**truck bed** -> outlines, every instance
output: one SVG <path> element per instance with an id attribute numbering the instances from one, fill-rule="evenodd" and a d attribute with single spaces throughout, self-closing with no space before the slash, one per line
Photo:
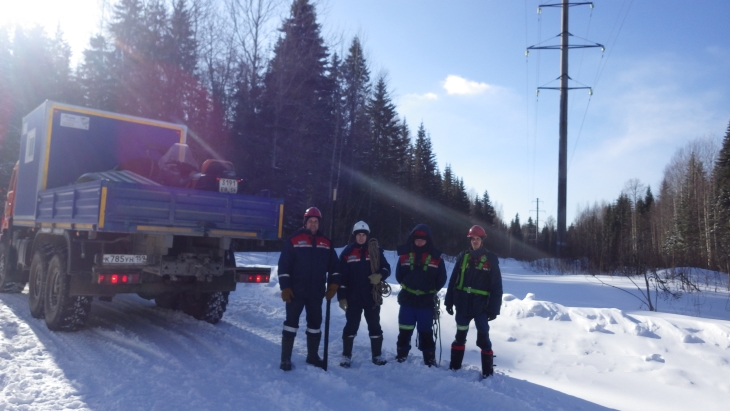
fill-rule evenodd
<path id="1" fill-rule="evenodd" d="M 152 185 L 101 180 L 39 191 L 35 222 L 35 226 L 42 228 L 56 228 L 98 232 L 168 234 L 269 240 L 281 238 L 283 203 L 281 199 Z"/>

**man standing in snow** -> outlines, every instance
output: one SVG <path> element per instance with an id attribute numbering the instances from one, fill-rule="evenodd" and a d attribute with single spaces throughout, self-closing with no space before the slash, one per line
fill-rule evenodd
<path id="1" fill-rule="evenodd" d="M 455 339 L 451 346 L 451 358 L 450 369 L 457 370 L 461 368 L 465 348 L 465 344 L 470 322 L 474 320 L 477 331 L 476 345 L 481 349 L 482 377 L 485 378 L 493 374 L 493 355 L 492 346 L 489 336 L 489 322 L 499 316 L 503 292 L 501 275 L 498 257 L 493 253 L 485 249 L 483 242 L 486 237 L 485 231 L 480 225 L 474 225 L 469 231 L 467 236 L 470 240 L 471 245 L 470 249 L 461 252 L 457 258 L 449 283 L 445 300 L 447 314 L 454 315 L 454 306 L 456 310 L 455 318 L 457 326 L 457 330 Z"/>
<path id="2" fill-rule="evenodd" d="M 411 232 L 406 243 L 398 247 L 399 259 L 395 277 L 402 287 L 398 295 L 398 301 L 400 305 L 399 316 L 399 334 L 397 342 L 397 361 L 402 363 L 406 360 L 411 347 L 410 343 L 414 328 L 418 330 L 419 342 L 419 348 L 423 353 L 424 363 L 429 367 L 437 365 L 435 359 L 435 343 L 432 332 L 436 294 L 444 285 L 446 281 L 446 272 L 444 263 L 441 257 L 441 252 L 434 247 L 430 229 L 426 224 L 419 224 Z"/>
<path id="3" fill-rule="evenodd" d="M 339 306 L 345 311 L 346 319 L 346 324 L 343 330 L 343 356 L 339 366 L 350 368 L 354 339 L 357 333 L 363 313 L 367 323 L 371 344 L 372 362 L 377 365 L 383 365 L 387 362 L 381 355 L 383 333 L 380 324 L 380 304 L 375 302 L 374 293 L 374 288 L 390 275 L 390 266 L 385 257 L 382 248 L 377 246 L 377 240 L 371 245 L 368 241 L 370 230 L 368 225 L 363 221 L 359 221 L 353 226 L 352 233 L 355 240 L 340 253 L 341 286 L 338 290 Z"/>
<path id="4" fill-rule="evenodd" d="M 281 370 L 288 371 L 292 369 L 291 356 L 302 310 L 306 309 L 307 363 L 324 369 L 324 363 L 317 353 L 321 339 L 322 307 L 323 298 L 330 300 L 335 296 L 340 280 L 337 256 L 331 243 L 319 230 L 319 225 L 322 215 L 317 207 L 309 207 L 304 214 L 304 227 L 285 240 L 278 264 L 278 274 L 282 300 L 286 303 L 286 317 L 282 337 Z"/>

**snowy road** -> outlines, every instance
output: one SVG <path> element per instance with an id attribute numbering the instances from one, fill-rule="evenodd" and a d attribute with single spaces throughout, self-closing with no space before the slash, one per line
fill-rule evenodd
<path id="1" fill-rule="evenodd" d="M 442 321 L 443 356 L 441 369 L 425 368 L 417 350 L 404 365 L 393 361 L 397 331 L 397 303 L 394 297 L 387 298 L 383 307 L 384 351 L 390 362 L 381 368 L 369 363 L 369 348 L 364 323 L 355 342 L 353 369 L 343 369 L 335 365 L 342 347 L 340 337 L 345 318 L 334 304 L 330 340 L 330 368 L 328 373 L 304 364 L 305 340 L 301 331 L 295 344 L 294 371 L 286 374 L 278 369 L 283 309 L 276 281 L 266 285 L 239 285 L 220 324 L 208 324 L 134 296 L 120 294 L 111 302 L 94 301 L 88 327 L 75 333 L 49 332 L 42 320 L 33 319 L 28 312 L 27 294 L 0 296 L 0 410 L 46 410 L 69 409 L 92 410 L 325 410 L 476 410 L 480 409 L 557 410 L 646 409 L 647 405 L 665 410 L 694 408 L 720 409 L 730 395 L 730 322 L 659 313 L 628 313 L 617 308 L 571 308 L 527 297 L 521 290 L 525 286 L 539 296 L 541 290 L 556 294 L 551 288 L 562 284 L 567 301 L 571 289 L 565 277 L 529 276 L 517 265 L 505 267 L 505 291 L 519 291 L 505 297 L 501 316 L 492 324 L 498 374 L 480 382 L 473 329 L 467 342 L 466 369 L 455 373 L 447 370 L 449 344 L 454 335 L 453 317 L 445 316 Z M 594 289 L 595 307 L 602 307 L 609 301 L 631 305 L 607 287 L 588 286 L 572 279 L 580 289 Z M 272 255 L 251 256 L 251 263 L 271 263 Z"/>

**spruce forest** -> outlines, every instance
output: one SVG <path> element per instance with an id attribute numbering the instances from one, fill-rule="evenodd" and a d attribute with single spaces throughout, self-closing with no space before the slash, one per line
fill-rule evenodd
<path id="1" fill-rule="evenodd" d="M 549 216 L 538 228 L 531 216 L 523 224 L 519 214 L 506 223 L 488 192 L 474 193 L 448 164 L 440 170 L 426 123 L 410 124 L 398 114 L 385 74 L 372 73 L 359 37 L 342 40 L 336 46 L 324 38 L 314 1 L 298 0 L 283 5 L 280 0 L 119 0 L 76 64 L 72 66 L 71 51 L 60 31 L 50 35 L 41 28 L 0 27 L 0 186 L 4 191 L 18 155 L 22 117 L 47 99 L 60 102 L 188 125 L 188 141 L 199 162 L 215 157 L 233 161 L 246 194 L 266 193 L 285 200 L 285 236 L 301 227 L 303 210 L 314 205 L 324 212 L 323 229 L 340 247 L 350 240 L 350 229 L 357 220 L 365 220 L 384 248 L 394 249 L 418 222 L 430 225 L 437 247 L 451 255 L 466 247 L 465 234 L 472 224 L 484 225 L 489 234 L 486 245 L 500 256 L 530 261 L 555 255 L 555 220 Z M 569 226 L 563 255 L 587 271 L 647 275 L 648 280 L 662 284 L 656 269 L 689 266 L 730 272 L 730 124 L 722 142 L 708 137 L 691 141 L 669 161 L 657 192 L 637 179 L 629 181 L 615 201 L 584 207 Z"/>

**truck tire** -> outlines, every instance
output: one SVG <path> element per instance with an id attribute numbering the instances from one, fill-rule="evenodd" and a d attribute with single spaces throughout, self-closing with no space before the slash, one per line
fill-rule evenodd
<path id="1" fill-rule="evenodd" d="M 34 253 L 30 268 L 29 281 L 29 307 L 32 317 L 37 318 L 44 318 L 44 300 L 45 280 L 48 270 L 48 263 L 45 251 L 38 250 Z"/>
<path id="2" fill-rule="evenodd" d="M 222 292 L 218 292 L 197 294 L 183 294 L 181 303 L 183 312 L 194 317 L 194 318 L 214 324 L 218 323 L 222 317 L 226 309 L 228 302 L 228 292 Z"/>
<path id="3" fill-rule="evenodd" d="M 66 272 L 66 260 L 65 253 L 60 252 L 56 252 L 50 260 L 46 277 L 44 297 L 44 307 L 45 321 L 48 328 L 53 331 L 75 331 L 82 327 L 85 323 L 88 317 L 90 311 L 91 299 L 85 296 L 70 296 L 70 278 Z"/>
<path id="4" fill-rule="evenodd" d="M 180 310 L 181 301 L 180 294 L 174 293 L 167 293 L 159 295 L 154 298 L 156 306 L 160 308 L 175 310 Z"/>
<path id="5" fill-rule="evenodd" d="M 3 241 L 4 242 L 0 242 L 0 293 L 21 293 L 25 287 L 25 282 L 20 282 L 13 279 L 17 269 L 17 254 L 15 249 L 11 247 L 8 243 Z"/>

